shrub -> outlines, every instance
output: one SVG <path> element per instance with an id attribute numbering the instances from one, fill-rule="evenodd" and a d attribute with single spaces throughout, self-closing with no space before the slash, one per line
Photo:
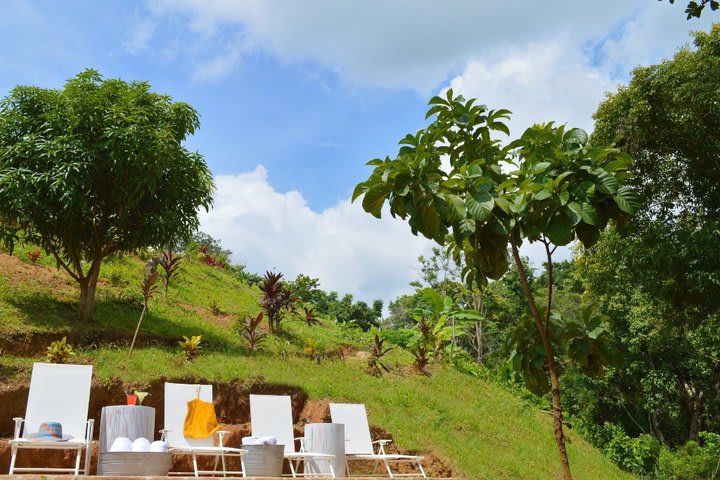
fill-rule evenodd
<path id="1" fill-rule="evenodd" d="M 605 455 L 621 468 L 639 476 L 647 476 L 653 474 L 657 468 L 661 445 L 657 439 L 647 434 L 643 434 L 637 437 L 631 437 L 618 425 L 607 422 L 600 427 L 592 428 L 588 435 L 591 442 L 599 447 Z"/>
<path id="2" fill-rule="evenodd" d="M 191 336 L 192 337 L 183 336 L 183 340 L 179 341 L 179 345 L 182 347 L 184 354 L 185 360 L 189 362 L 193 361 L 199 354 L 201 349 L 202 337 L 201 335 Z"/>
<path id="3" fill-rule="evenodd" d="M 283 274 L 267 271 L 259 287 L 263 294 L 260 303 L 268 320 L 270 334 L 280 330 L 281 323 L 286 313 L 291 312 L 295 313 L 295 306 L 297 299 L 282 279 Z"/>
<path id="4" fill-rule="evenodd" d="M 167 250 L 162 251 L 159 261 L 159 265 L 163 270 L 163 280 L 164 298 L 167 303 L 167 295 L 170 282 L 178 277 L 180 273 L 180 263 L 183 258 L 182 256 L 175 253 L 172 246 L 168 246 Z"/>
<path id="5" fill-rule="evenodd" d="M 288 340 L 275 337 L 273 343 L 273 351 L 278 358 L 285 360 L 289 358 L 292 353 L 292 343 Z"/>
<path id="6" fill-rule="evenodd" d="M 62 364 L 67 363 L 76 355 L 72 347 L 72 346 L 67 343 L 67 338 L 65 335 L 61 340 L 52 342 L 47 348 L 46 358 L 47 358 L 49 362 Z"/>
<path id="7" fill-rule="evenodd" d="M 659 456 L 657 475 L 657 480 L 708 480 L 720 478 L 718 470 L 720 466 L 720 435 L 703 431 L 700 435 L 701 443 L 690 441 L 673 451 L 666 448 L 662 449 Z"/>
<path id="8" fill-rule="evenodd" d="M 217 301 L 214 300 L 210 302 L 209 310 L 213 316 L 219 316 L 223 313 Z"/>
<path id="9" fill-rule="evenodd" d="M 37 261 L 41 255 L 40 251 L 36 249 L 35 249 L 28 252 L 27 251 L 27 256 L 29 260 L 30 260 L 32 264 L 36 264 Z"/>
<path id="10" fill-rule="evenodd" d="M 315 311 L 314 306 L 310 303 L 305 303 L 302 308 L 303 308 L 304 317 L 303 320 L 308 326 L 312 326 L 320 324 L 320 320 Z"/>
<path id="11" fill-rule="evenodd" d="M 311 361 L 316 361 L 319 365 L 325 356 L 322 342 L 315 340 L 311 338 L 306 338 L 304 350 L 305 354 Z"/>
<path id="12" fill-rule="evenodd" d="M 384 346 L 385 340 L 380 338 L 376 332 L 374 336 L 374 341 L 368 361 L 368 365 L 367 372 L 372 375 L 377 376 L 382 376 L 383 372 L 390 372 L 390 367 L 382 361 L 382 358 L 394 348 Z"/>
<path id="13" fill-rule="evenodd" d="M 264 315 L 261 311 L 257 316 L 246 316 L 243 321 L 236 321 L 236 325 L 235 328 L 245 343 L 250 352 L 254 352 L 259 350 L 263 341 L 266 337 L 266 334 L 259 331 L 258 328 L 262 321 Z"/>

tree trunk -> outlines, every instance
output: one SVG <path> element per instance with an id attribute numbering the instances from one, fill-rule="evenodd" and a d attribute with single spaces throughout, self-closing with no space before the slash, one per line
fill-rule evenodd
<path id="1" fill-rule="evenodd" d="M 147 303 L 145 303 L 140 317 L 129 349 L 128 356 L 128 360 L 130 359 L 139 331 L 142 322 L 144 317 L 147 310 Z"/>
<path id="2" fill-rule="evenodd" d="M 475 325 L 476 335 L 476 360 L 478 364 L 483 364 L 483 355 L 484 351 L 483 342 L 483 334 L 482 321 L 478 321 Z"/>
<path id="3" fill-rule="evenodd" d="M 81 288 L 80 315 L 80 319 L 82 323 L 88 323 L 93 320 L 94 312 L 96 289 L 100 271 L 101 259 L 95 259 L 92 264 L 88 274 L 78 280 Z"/>
<path id="4" fill-rule="evenodd" d="M 561 472 L 563 480 L 572 480 L 572 476 L 564 438 L 559 377 L 553 349 L 550 339 L 548 325 L 543 325 L 543 320 L 537 307 L 516 245 L 511 243 L 512 253 L 523 289 L 537 329 L 542 339 L 546 356 L 551 384 L 553 421 L 553 426 L 557 449 L 561 465 Z M 548 299 L 549 306 L 552 293 L 552 271 L 548 270 Z M 551 263 L 550 257 L 547 263 Z M 546 322 L 550 321 L 548 316 Z M 547 313 L 549 316 L 549 307 Z"/>

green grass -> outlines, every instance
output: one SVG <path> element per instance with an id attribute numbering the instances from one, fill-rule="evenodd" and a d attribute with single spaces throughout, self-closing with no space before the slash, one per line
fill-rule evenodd
<path id="1" fill-rule="evenodd" d="M 365 360 L 355 355 L 324 361 L 319 365 L 301 355 L 306 337 L 320 343 L 325 352 L 334 352 L 343 344 L 359 349 L 367 348 L 369 337 L 328 322 L 312 328 L 295 319 L 286 319 L 284 335 L 266 339 L 266 352 L 249 356 L 229 326 L 233 317 L 258 312 L 259 291 L 243 284 L 227 273 L 195 262 L 184 262 L 182 277 L 171 288 L 167 305 L 159 292 L 141 329 L 148 339 L 165 340 L 137 350 L 129 362 L 122 343 L 111 345 L 105 342 L 80 349 L 80 359 L 95 364 L 95 377 L 104 382 L 119 381 L 141 384 L 163 377 L 205 379 L 213 381 L 262 381 L 301 387 L 312 398 L 366 403 L 372 423 L 391 432 L 401 449 L 434 453 L 469 479 L 554 479 L 560 476 L 550 417 L 498 386 L 447 367 L 436 367 L 430 377 L 411 374 L 405 366 L 411 362 L 410 355 L 396 348 L 387 361 L 395 367 L 392 374 L 377 378 L 364 373 Z M 0 334 L 22 333 L 31 335 L 52 332 L 95 332 L 108 330 L 130 334 L 140 313 L 135 303 L 144 262 L 131 256 L 109 262 L 103 269 L 95 326 L 83 326 L 74 321 L 77 290 L 71 282 L 33 281 L 31 277 L 3 273 L 0 277 Z M 570 431 L 569 455 L 577 479 L 628 479 L 633 477 L 618 470 L 610 461 Z M 0 376 L 27 380 L 33 359 L 6 355 L 0 356 Z M 183 361 L 177 339 L 188 334 L 201 334 L 207 341 L 201 356 L 192 363 Z M 13 273 L 19 268 L 43 269 L 43 275 L 32 277 L 47 280 L 50 272 L 47 259 L 41 259 L 45 266 L 9 264 Z M 207 309 L 214 300 L 226 314 L 215 318 Z M 282 360 L 275 351 L 285 349 L 290 356 Z M 8 264 L 6 255 L 0 259 Z"/>

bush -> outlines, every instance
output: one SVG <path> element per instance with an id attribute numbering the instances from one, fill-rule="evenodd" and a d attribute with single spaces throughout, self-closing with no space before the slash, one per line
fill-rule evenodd
<path id="1" fill-rule="evenodd" d="M 380 336 L 387 341 L 392 344 L 399 346 L 403 348 L 409 348 L 411 341 L 414 335 L 410 329 L 401 329 L 389 329 L 380 331 Z"/>
<path id="2" fill-rule="evenodd" d="M 657 474 L 657 480 L 708 480 L 720 478 L 718 470 L 720 463 L 720 435 L 707 432 L 701 432 L 700 437 L 701 444 L 691 441 L 673 451 L 664 447 L 660 453 Z"/>
<path id="3" fill-rule="evenodd" d="M 65 335 L 61 340 L 52 342 L 47 348 L 46 358 L 52 363 L 64 364 L 69 362 L 71 358 L 75 356 L 75 353 L 71 345 L 67 344 L 67 338 Z"/>
<path id="4" fill-rule="evenodd" d="M 189 362 L 193 361 L 199 354 L 201 349 L 202 339 L 201 334 L 196 336 L 190 336 L 192 337 L 183 336 L 183 340 L 179 341 L 179 345 L 181 346 L 184 353 L 185 360 Z"/>
<path id="5" fill-rule="evenodd" d="M 587 427 L 585 434 L 589 441 L 601 449 L 603 453 L 621 468 L 641 477 L 653 474 L 657 468 L 661 445 L 657 439 L 647 434 L 643 434 L 637 437 L 629 437 L 619 425 L 607 422 L 600 426 Z"/>

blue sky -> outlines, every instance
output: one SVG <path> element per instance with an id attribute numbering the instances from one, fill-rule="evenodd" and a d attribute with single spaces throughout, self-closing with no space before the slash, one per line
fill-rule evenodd
<path id="1" fill-rule="evenodd" d="M 201 114 L 202 126 L 188 144 L 203 154 L 218 182 L 214 211 L 201 215 L 203 230 L 217 237 L 254 271 L 276 268 L 292 278 L 300 272 L 319 277 L 324 288 L 353 293 L 357 298 L 389 300 L 412 289 L 406 285 L 418 276 L 416 257 L 430 249 L 430 242 L 413 237 L 405 224 L 389 219 L 377 221 L 347 201 L 354 186 L 370 173 L 364 165 L 369 159 L 395 153 L 397 139 L 423 126 L 427 99 L 449 86 L 494 108 L 507 107 L 515 113 L 511 126 L 514 136 L 535 121 L 556 121 L 592 130 L 591 115 L 604 94 L 628 79 L 631 68 L 669 58 L 679 46 L 689 41 L 689 29 L 708 29 L 716 15 L 709 11 L 701 20 L 686 21 L 682 6 L 651 0 L 611 0 L 590 2 L 548 1 L 541 4 L 528 0 L 505 2 L 451 0 L 441 3 L 423 0 L 283 0 L 27 1 L 0 1 L 0 94 L 4 96 L 17 83 L 60 88 L 65 80 L 86 68 L 95 68 L 107 77 L 149 81 L 153 89 L 193 105 Z M 533 258 L 536 254 L 531 246 L 524 251 Z"/>

